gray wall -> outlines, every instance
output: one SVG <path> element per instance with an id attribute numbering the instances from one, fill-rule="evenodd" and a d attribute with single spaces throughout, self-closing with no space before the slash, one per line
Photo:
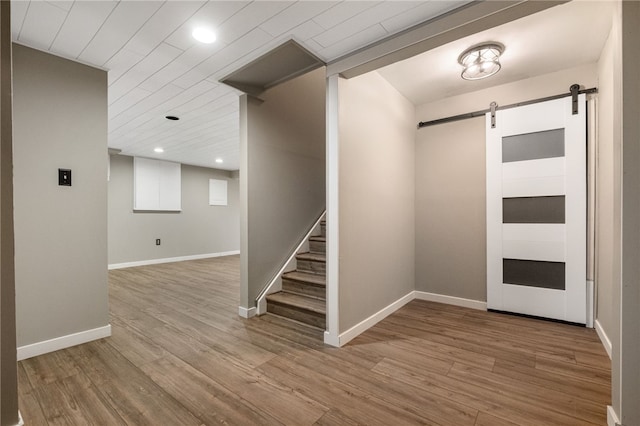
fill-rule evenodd
<path id="1" fill-rule="evenodd" d="M 417 131 L 415 164 L 416 174 L 416 290 L 482 301 L 486 301 L 486 209 L 485 124 L 484 117 L 424 128 Z"/>
<path id="2" fill-rule="evenodd" d="M 596 279 L 597 285 L 596 308 L 596 319 L 608 337 L 612 337 L 614 319 L 613 302 L 615 283 L 619 282 L 620 277 L 619 264 L 616 268 L 616 256 L 619 262 L 619 247 L 616 254 L 616 248 L 620 243 L 620 175 L 616 173 L 616 159 L 619 164 L 620 150 L 620 140 L 615 138 L 614 95 L 615 91 L 614 64 L 614 58 L 616 54 L 616 31 L 612 29 L 601 55 L 598 65 L 598 143 L 596 185 Z"/>
<path id="3" fill-rule="evenodd" d="M 640 167 L 640 98 L 640 56 L 637 51 L 640 40 L 640 2 L 625 1 L 618 4 L 622 37 L 620 90 L 618 96 L 621 114 L 619 115 L 622 140 L 621 152 L 623 153 L 621 167 L 616 169 L 618 173 L 622 171 L 622 209 L 621 213 L 622 221 L 622 272 L 619 297 L 614 298 L 614 312 L 619 313 L 619 348 L 614 343 L 612 362 L 612 404 L 620 418 L 620 424 L 629 425 L 640 425 L 640 362 L 640 309 L 640 264 L 638 260 L 640 256 Z"/>
<path id="4" fill-rule="evenodd" d="M 270 89 L 260 96 L 262 101 L 245 96 L 241 98 L 241 180 L 245 179 L 246 188 L 241 188 L 241 199 L 244 204 L 241 225 L 242 242 L 241 253 L 241 306 L 248 308 L 255 306 L 255 298 L 275 274 L 325 208 L 325 69 L 321 68 Z"/>
<path id="5" fill-rule="evenodd" d="M 117 155 L 111 156 L 110 177 L 108 188 L 108 265 L 149 260 L 187 256 L 222 253 L 239 250 L 239 182 L 232 172 L 186 165 L 181 165 L 181 182 L 182 212 L 178 213 L 133 213 L 133 157 Z M 209 179 L 227 180 L 228 189 L 228 206 L 209 206 Z M 157 238 L 161 238 L 161 245 L 156 247 L 155 242 Z"/>
<path id="6" fill-rule="evenodd" d="M 484 118 L 476 118 L 417 130 L 416 145 L 416 251 L 415 255 L 416 281 L 416 290 L 486 302 L 486 228 L 485 137 Z M 597 67 L 595 63 L 445 99 L 416 107 L 418 121 L 425 121 L 485 109 L 492 100 L 502 105 L 568 92 L 570 85 L 577 82 L 586 87 L 594 87 L 597 83 Z"/>
<path id="7" fill-rule="evenodd" d="M 16 349 L 14 245 L 13 202 L 12 132 L 12 112 L 11 47 L 10 2 L 1 2 L 0 7 L 0 425 L 14 425 L 18 423 L 18 405 Z"/>
<path id="8" fill-rule="evenodd" d="M 352 79 L 339 81 L 339 227 L 340 231 L 339 252 L 339 333 L 345 331 L 414 290 L 415 283 L 414 264 L 414 199 L 415 177 L 414 171 L 415 123 L 414 106 L 377 73 L 373 72 Z"/>
<path id="9" fill-rule="evenodd" d="M 17 343 L 21 346 L 108 325 L 107 242 L 107 72 L 14 44 L 14 174 Z M 72 168 L 73 187 L 58 186 L 58 168 Z"/>

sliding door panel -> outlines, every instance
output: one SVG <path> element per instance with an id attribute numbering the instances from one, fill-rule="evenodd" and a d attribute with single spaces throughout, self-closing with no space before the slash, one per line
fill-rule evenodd
<path id="1" fill-rule="evenodd" d="M 495 112 L 496 127 L 491 126 L 491 116 L 487 113 L 487 305 L 491 309 L 541 316 L 579 323 L 586 323 L 586 104 L 584 95 L 580 95 L 578 113 L 573 115 L 570 97 Z"/>

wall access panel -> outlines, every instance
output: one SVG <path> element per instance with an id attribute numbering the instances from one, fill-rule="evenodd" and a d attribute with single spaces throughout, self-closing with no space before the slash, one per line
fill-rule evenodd
<path id="1" fill-rule="evenodd" d="M 181 211 L 181 165 L 178 163 L 134 157 L 134 211 Z"/>

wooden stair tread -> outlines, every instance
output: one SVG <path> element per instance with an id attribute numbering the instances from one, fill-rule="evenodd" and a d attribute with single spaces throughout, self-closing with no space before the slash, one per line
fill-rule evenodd
<path id="1" fill-rule="evenodd" d="M 291 322 L 296 324 L 296 327 L 305 327 L 314 332 L 318 331 L 323 332 L 325 328 L 320 327 L 300 321 L 292 318 L 268 312 L 264 316 L 270 316 L 277 319 L 274 321 L 286 321 Z"/>
<path id="2" fill-rule="evenodd" d="M 305 252 L 297 255 L 296 258 L 300 260 L 305 260 L 321 262 L 326 262 L 326 254 L 322 253 L 314 252 Z"/>
<path id="3" fill-rule="evenodd" d="M 326 306 L 325 301 L 317 298 L 304 296 L 298 294 L 283 291 L 275 293 L 269 294 L 266 298 L 268 302 L 276 303 L 314 312 L 319 314 L 326 315 Z"/>
<path id="4" fill-rule="evenodd" d="M 270 314 L 309 325 L 322 330 L 326 328 L 326 238 L 326 223 L 323 219 L 320 234 L 308 237 L 307 242 L 309 247 L 307 252 L 296 254 L 297 270 L 281 274 L 282 284 L 281 291 L 266 295 L 267 310 Z"/>
<path id="5" fill-rule="evenodd" d="M 284 273 L 282 276 L 283 279 L 287 279 L 304 283 L 308 284 L 312 284 L 318 286 L 326 286 L 326 277 L 323 275 L 305 272 L 299 271 L 291 271 L 293 272 Z"/>

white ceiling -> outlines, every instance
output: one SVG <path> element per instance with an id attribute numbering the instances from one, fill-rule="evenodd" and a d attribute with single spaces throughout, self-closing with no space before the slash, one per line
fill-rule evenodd
<path id="1" fill-rule="evenodd" d="M 445 98 L 556 71 L 594 62 L 598 60 L 610 30 L 614 5 L 612 1 L 572 1 L 453 42 L 409 59 L 381 68 L 378 72 L 403 94 L 409 100 L 418 105 Z M 460 54 L 472 45 L 495 40 L 506 46 L 500 61 L 503 67 L 497 74 L 483 80 L 467 81 L 460 78 L 461 68 L 457 61 Z"/>
<path id="2" fill-rule="evenodd" d="M 286 40 L 293 38 L 321 59 L 328 62 L 397 32 L 465 4 L 468 0 L 431 0 L 427 1 L 68 1 L 12 1 L 12 33 L 16 42 L 107 70 L 109 85 L 109 147 L 121 149 L 123 154 L 165 159 L 189 164 L 233 170 L 239 169 L 239 130 L 238 91 L 217 82 L 223 77 L 269 51 Z M 191 38 L 190 34 L 195 25 L 212 25 L 219 41 L 211 45 L 202 45 Z M 167 121 L 165 115 L 178 115 L 181 121 Z M 154 147 L 164 147 L 164 154 L 154 154 Z M 215 164 L 215 158 L 223 158 L 224 164 Z"/>

